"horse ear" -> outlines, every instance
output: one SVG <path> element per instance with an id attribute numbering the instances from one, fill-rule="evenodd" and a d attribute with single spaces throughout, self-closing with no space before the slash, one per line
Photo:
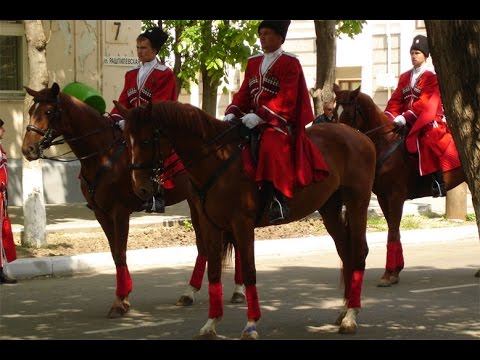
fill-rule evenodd
<path id="1" fill-rule="evenodd" d="M 115 100 L 113 100 L 113 102 L 120 115 L 121 115 L 124 119 L 126 116 L 127 111 L 128 111 L 126 107 L 125 107 L 119 102 Z"/>
<path id="2" fill-rule="evenodd" d="M 60 89 L 59 85 L 55 82 L 55 84 L 54 82 L 51 88 L 52 92 L 52 93 L 55 97 L 56 96 L 59 94 L 60 90 Z"/>
<path id="3" fill-rule="evenodd" d="M 24 88 L 29 95 L 33 97 L 35 97 L 38 93 L 38 92 L 26 86 L 24 86 Z"/>
<path id="4" fill-rule="evenodd" d="M 340 88 L 338 84 L 334 83 L 333 86 L 333 90 L 335 93 L 336 95 L 340 90 Z"/>
<path id="5" fill-rule="evenodd" d="M 352 97 L 357 97 L 360 91 L 361 87 L 360 85 L 358 88 L 353 91 L 352 92 Z"/>

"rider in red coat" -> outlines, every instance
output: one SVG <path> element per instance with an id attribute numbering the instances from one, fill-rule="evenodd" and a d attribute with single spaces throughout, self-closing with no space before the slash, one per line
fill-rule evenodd
<path id="1" fill-rule="evenodd" d="M 159 51 L 168 38 L 167 34 L 157 27 L 154 27 L 137 36 L 137 52 L 141 65 L 127 72 L 125 76 L 125 84 L 118 101 L 127 108 L 131 108 L 161 101 L 176 101 L 177 97 L 175 76 L 172 70 L 158 60 L 157 55 Z M 145 203 L 142 209 L 148 212 L 164 212 L 163 197 L 158 194 Z M 165 161 L 164 166 L 168 169 L 170 164 L 175 162 L 177 164 L 164 175 L 167 179 L 171 173 L 178 173 L 183 169 L 183 165 L 178 159 L 177 154 L 173 152 Z M 118 123 L 123 130 L 124 121 L 114 106 L 111 112 L 111 118 Z M 163 188 L 172 188 L 175 186 L 173 180 L 169 179 L 162 184 Z"/>
<path id="2" fill-rule="evenodd" d="M 285 197 L 292 198 L 295 185 L 305 186 L 328 175 L 327 168 L 319 151 L 305 135 L 305 126 L 312 121 L 314 117 L 302 68 L 295 55 L 284 52 L 281 46 L 284 42 L 290 21 L 273 21 L 265 20 L 259 24 L 258 32 L 264 53 L 251 57 L 247 64 L 244 80 L 239 90 L 234 96 L 232 102 L 226 109 L 224 120 L 228 121 L 234 118 L 241 118 L 244 125 L 251 129 L 257 126 L 261 133 L 257 166 L 255 179 L 264 194 L 273 191 L 273 199 L 270 209 L 270 222 L 287 219 L 290 213 Z"/>
<path id="3" fill-rule="evenodd" d="M 418 34 L 413 41 L 410 51 L 413 67 L 414 68 L 400 75 L 397 87 L 387 104 L 385 112 L 398 127 L 408 126 L 410 130 L 406 140 L 406 146 L 409 153 L 419 153 L 419 171 L 421 176 L 433 174 L 432 197 L 445 196 L 446 192 L 443 177 L 443 171 L 448 171 L 461 166 L 457 149 L 445 120 L 436 74 L 426 65 L 426 59 L 429 55 L 429 51 L 427 37 Z"/>
<path id="4" fill-rule="evenodd" d="M 17 259 L 10 218 L 8 214 L 8 193 L 7 189 L 8 183 L 7 156 L 0 143 L 0 214 L 1 230 L 0 253 L 0 284 L 15 284 L 17 280 L 7 276 L 3 269 L 3 264 L 4 258 L 9 263 Z M 2 139 L 5 131 L 4 127 L 4 121 L 0 119 L 0 140 Z"/>

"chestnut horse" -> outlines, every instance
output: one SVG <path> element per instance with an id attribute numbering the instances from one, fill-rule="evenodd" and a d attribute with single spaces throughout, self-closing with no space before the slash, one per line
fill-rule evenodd
<path id="1" fill-rule="evenodd" d="M 30 121 L 23 140 L 22 151 L 26 159 L 30 161 L 45 157 L 42 152 L 50 146 L 67 142 L 81 165 L 80 177 L 82 193 L 107 237 L 116 269 L 117 286 L 116 291 L 116 298 L 108 314 L 109 317 L 126 314 L 130 306 L 128 296 L 134 286 L 127 265 L 127 245 L 130 214 L 140 208 L 142 200 L 133 193 L 129 165 L 129 153 L 122 135 L 122 131 L 107 118 L 91 107 L 71 96 L 60 92 L 58 84 L 54 83 L 51 88 L 35 91 L 26 87 L 26 91 L 34 98 L 34 103 L 29 111 Z M 206 255 L 199 252 L 190 284 L 185 292 L 177 301 L 177 305 L 192 305 L 194 292 L 200 289 L 205 269 Z M 174 176 L 175 188 L 164 190 L 166 207 L 185 200 L 189 201 L 187 188 L 188 176 L 184 173 Z M 245 298 L 240 274 L 236 274 L 236 286 L 231 302 L 243 302 Z M 62 134 L 65 140 L 54 141 Z"/>
<path id="2" fill-rule="evenodd" d="M 422 197 L 431 196 L 431 176 L 420 176 L 418 168 L 418 158 L 407 152 L 404 146 L 404 135 L 396 132 L 393 123 L 373 101 L 371 97 L 361 92 L 359 87 L 353 91 L 343 90 L 335 89 L 337 108 L 339 115 L 339 122 L 349 125 L 368 135 L 375 145 L 377 156 L 377 161 L 373 191 L 376 195 L 388 225 L 386 265 L 384 273 L 378 283 L 378 287 L 386 287 L 399 283 L 399 273 L 404 267 L 404 260 L 400 232 L 400 225 L 404 203 L 408 199 L 413 199 Z M 460 167 L 443 173 L 446 189 L 450 190 L 465 181 L 464 170 Z"/>
<path id="3" fill-rule="evenodd" d="M 120 113 L 126 119 L 125 134 L 131 150 L 133 188 L 137 195 L 146 199 L 152 195 L 153 187 L 148 171 L 142 170 L 142 165 L 155 159 L 162 164 L 163 156 L 174 149 L 184 164 L 189 174 L 193 207 L 202 234 L 201 241 L 208 258 L 209 306 L 208 320 L 198 333 L 198 338 L 216 338 L 216 325 L 223 315 L 221 272 L 226 250 L 225 235 L 233 242 L 240 255 L 248 305 L 246 325 L 242 332 L 241 338 L 252 339 L 258 338 L 257 323 L 261 315 L 256 286 L 256 274 L 254 254 L 254 227 L 270 226 L 266 207 L 262 205 L 257 185 L 245 171 L 241 153 L 245 139 L 241 133 L 247 129 L 241 124 L 234 125 L 216 119 L 197 107 L 177 102 L 160 102 L 146 107 L 127 110 L 119 102 L 114 102 Z M 356 315 L 360 307 L 361 291 L 368 247 L 366 240 L 367 213 L 374 178 L 375 154 L 374 146 L 368 137 L 345 125 L 336 126 L 312 127 L 306 130 L 307 135 L 323 154 L 330 173 L 327 178 L 303 188 L 296 189 L 294 198 L 288 200 L 291 211 L 290 219 L 281 223 L 299 220 L 319 209 L 327 230 L 334 240 L 343 265 L 345 308 L 337 321 L 340 333 L 354 333 L 356 329 Z M 346 206 L 346 215 L 342 217 L 342 205 Z"/>

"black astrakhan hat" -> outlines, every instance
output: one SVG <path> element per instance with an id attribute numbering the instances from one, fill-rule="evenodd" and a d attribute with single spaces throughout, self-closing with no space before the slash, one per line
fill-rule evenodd
<path id="1" fill-rule="evenodd" d="M 280 35 L 281 35 L 283 39 L 282 44 L 284 43 L 287 34 L 288 28 L 291 22 L 290 20 L 264 20 L 259 24 L 258 31 L 259 32 L 261 28 L 265 28 L 264 27 L 273 29 L 276 32 Z"/>
<path id="2" fill-rule="evenodd" d="M 427 59 L 429 56 L 429 49 L 427 37 L 423 35 L 418 35 L 414 37 L 413 42 L 411 46 L 410 51 L 415 50 L 421 51 L 425 56 Z"/>
<path id="3" fill-rule="evenodd" d="M 152 47 L 158 50 L 158 52 L 168 38 L 168 34 L 166 33 L 158 27 L 154 27 L 147 30 L 143 33 L 138 36 L 140 37 L 144 37 L 150 40 Z"/>

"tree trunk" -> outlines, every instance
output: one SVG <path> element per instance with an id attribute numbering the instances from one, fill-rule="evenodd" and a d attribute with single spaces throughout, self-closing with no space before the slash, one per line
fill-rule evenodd
<path id="1" fill-rule="evenodd" d="M 313 99 L 315 117 L 323 114 L 323 102 L 334 99 L 333 85 L 335 81 L 336 51 L 335 20 L 314 20 L 316 36 L 316 55 L 317 59 L 316 72 L 316 80 L 315 89 L 310 89 L 310 94 Z"/>
<path id="2" fill-rule="evenodd" d="M 24 232 L 21 242 L 23 246 L 39 247 L 47 244 L 46 237 L 46 215 L 43 188 L 42 160 L 29 162 L 24 157 L 23 162 L 22 180 L 23 202 L 24 224 Z M 29 81 L 28 86 L 33 89 L 38 90 L 48 87 L 48 73 L 46 61 L 46 46 L 47 42 L 41 20 L 25 20 L 24 22 L 27 45 L 27 49 L 29 65 Z M 32 104 L 32 97 L 26 94 L 24 102 L 24 129 L 29 124 L 29 115 L 28 111 Z"/>
<path id="3" fill-rule="evenodd" d="M 471 192 L 473 205 L 476 216 L 476 220 L 480 236 L 480 100 L 478 90 L 480 86 L 480 20 L 425 20 L 429 44 L 435 69 L 438 75 L 439 84 L 447 121 L 458 149 L 463 168 L 466 174 L 467 182 Z"/>
<path id="4" fill-rule="evenodd" d="M 207 74 L 207 70 L 202 70 L 202 110 L 203 110 L 214 117 L 216 117 L 217 101 L 217 92 L 219 83 L 211 84 L 211 78 Z"/>

